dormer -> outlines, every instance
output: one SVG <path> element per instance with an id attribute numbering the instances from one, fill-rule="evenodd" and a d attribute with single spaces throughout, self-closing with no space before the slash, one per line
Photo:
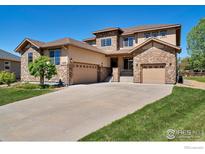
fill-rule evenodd
<path id="1" fill-rule="evenodd" d="M 92 33 L 96 36 L 96 46 L 101 49 L 109 51 L 115 51 L 119 49 L 119 36 L 123 31 L 119 28 L 105 28 L 107 29 L 99 30 Z"/>

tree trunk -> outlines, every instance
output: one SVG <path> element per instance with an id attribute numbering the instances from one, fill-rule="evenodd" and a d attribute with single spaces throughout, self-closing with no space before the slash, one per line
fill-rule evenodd
<path id="1" fill-rule="evenodd" d="M 41 76 L 40 79 L 40 85 L 44 85 L 44 76 Z"/>

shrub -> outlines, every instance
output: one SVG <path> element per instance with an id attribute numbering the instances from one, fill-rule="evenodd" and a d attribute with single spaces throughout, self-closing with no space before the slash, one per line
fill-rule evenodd
<path id="1" fill-rule="evenodd" d="M 11 73 L 6 71 L 2 71 L 1 73 L 0 71 L 0 83 L 7 84 L 9 87 L 11 83 L 15 82 L 16 78 L 14 73 Z"/>

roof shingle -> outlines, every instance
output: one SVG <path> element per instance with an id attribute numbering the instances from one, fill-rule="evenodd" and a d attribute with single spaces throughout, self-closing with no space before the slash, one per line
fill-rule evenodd
<path id="1" fill-rule="evenodd" d="M 41 41 L 35 42 L 37 41 L 33 42 L 33 40 L 28 38 L 28 40 L 34 43 L 34 44 L 37 43 L 39 44 L 37 45 L 41 48 L 45 48 L 54 47 L 66 45 L 71 45 L 86 49 L 101 53 L 105 54 L 106 53 L 102 50 L 96 47 L 92 46 L 88 44 L 87 43 L 72 39 L 73 38 L 67 38 L 59 39 L 54 41 L 48 42 L 44 43 L 46 42 L 39 42 Z"/>
<path id="2" fill-rule="evenodd" d="M 19 61 L 20 63 L 20 57 L 5 51 L 1 49 L 0 50 L 0 59 L 11 60 L 15 61 Z"/>

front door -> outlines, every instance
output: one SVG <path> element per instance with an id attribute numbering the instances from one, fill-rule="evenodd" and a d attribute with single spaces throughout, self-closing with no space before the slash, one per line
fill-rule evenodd
<path id="1" fill-rule="evenodd" d="M 111 58 L 111 68 L 116 67 L 118 67 L 118 58 Z"/>

